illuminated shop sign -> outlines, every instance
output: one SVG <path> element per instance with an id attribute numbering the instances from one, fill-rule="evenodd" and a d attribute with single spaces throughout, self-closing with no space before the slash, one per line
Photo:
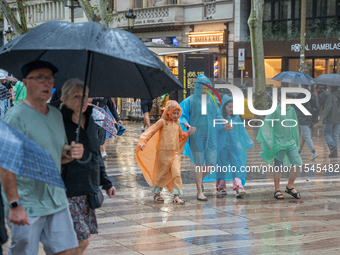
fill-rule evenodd
<path id="1" fill-rule="evenodd" d="M 340 50 L 340 43 L 324 43 L 320 44 L 311 44 L 311 48 L 308 44 L 306 44 L 305 49 L 307 51 L 323 51 L 321 50 L 329 51 Z M 300 52 L 301 48 L 301 45 L 299 44 L 293 44 L 295 45 L 291 45 L 291 51 L 298 52 Z"/>
<path id="2" fill-rule="evenodd" d="M 189 33 L 189 45 L 199 45 L 218 44 L 224 44 L 224 32 L 191 32 L 193 33 Z"/>

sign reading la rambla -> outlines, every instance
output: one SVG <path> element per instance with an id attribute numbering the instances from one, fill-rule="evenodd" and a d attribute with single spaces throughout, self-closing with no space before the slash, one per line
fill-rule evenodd
<path id="1" fill-rule="evenodd" d="M 305 46 L 305 50 L 308 51 L 329 51 L 340 50 L 340 43 L 325 43 L 321 44 L 312 44 L 311 49 L 308 44 Z M 292 45 L 291 46 L 291 51 L 298 52 L 300 52 L 301 46 L 300 44 L 294 44 Z"/>

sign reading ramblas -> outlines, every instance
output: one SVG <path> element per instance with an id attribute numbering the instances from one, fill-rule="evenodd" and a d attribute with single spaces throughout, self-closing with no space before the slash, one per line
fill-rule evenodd
<path id="1" fill-rule="evenodd" d="M 302 88 L 295 88 L 287 87 L 285 88 L 281 88 L 281 114 L 286 116 L 286 105 L 291 104 L 296 106 L 300 111 L 306 115 L 312 115 L 302 104 L 307 102 L 311 99 L 311 94 L 309 90 Z M 229 89 L 232 94 L 233 100 L 233 115 L 244 115 L 244 95 L 241 89 L 234 85 L 226 84 L 215 84 L 215 88 L 224 88 Z M 277 106 L 278 99 L 277 94 L 278 96 L 277 88 L 273 88 L 273 100 L 271 108 L 267 110 L 258 110 L 254 108 L 252 94 L 253 96 L 253 88 L 248 86 L 248 107 L 251 112 L 256 115 L 268 115 L 272 113 L 276 110 Z M 201 108 L 202 115 L 206 115 L 207 111 L 207 94 L 202 94 L 201 103 L 202 101 Z M 286 93 L 302 93 L 307 96 L 304 98 L 294 99 L 286 98 Z"/>
<path id="2" fill-rule="evenodd" d="M 307 44 L 306 43 L 305 50 L 308 51 L 328 51 L 340 50 L 340 43 L 324 43 L 322 44 L 312 44 L 311 47 Z M 300 44 L 294 44 L 292 45 L 291 46 L 291 51 L 298 52 L 300 52 L 301 46 Z"/>

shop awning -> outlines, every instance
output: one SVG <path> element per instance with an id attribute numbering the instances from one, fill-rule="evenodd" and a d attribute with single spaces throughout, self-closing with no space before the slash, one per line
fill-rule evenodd
<path id="1" fill-rule="evenodd" d="M 170 55 L 174 54 L 185 53 L 195 52 L 206 51 L 210 49 L 208 48 L 200 48 L 182 47 L 158 47 L 149 46 L 148 49 L 152 51 L 159 56 Z"/>

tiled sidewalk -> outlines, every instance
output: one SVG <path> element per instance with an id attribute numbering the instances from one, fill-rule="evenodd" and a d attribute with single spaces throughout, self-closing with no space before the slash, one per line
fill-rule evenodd
<path id="1" fill-rule="evenodd" d="M 284 192 L 285 200 L 274 200 L 273 195 L 273 187 L 272 180 L 261 177 L 247 178 L 246 188 L 247 194 L 243 199 L 236 199 L 235 194 L 232 190 L 232 183 L 228 182 L 228 195 L 224 197 L 216 197 L 215 186 L 212 182 L 204 184 L 206 196 L 209 202 L 201 202 L 196 200 L 196 188 L 190 173 L 192 169 L 188 159 L 183 159 L 182 166 L 184 194 L 182 198 L 186 201 L 186 205 L 177 205 L 172 203 L 172 196 L 168 192 L 164 192 L 165 203 L 154 202 L 149 188 L 144 179 L 133 157 L 140 133 L 140 123 L 125 123 L 127 130 L 123 136 L 108 140 L 108 151 L 109 158 L 106 162 L 108 174 L 117 188 L 117 196 L 112 199 L 106 197 L 103 208 L 96 210 L 99 227 L 99 235 L 93 235 L 90 245 L 84 254 L 115 255 L 139 254 L 156 255 L 215 254 L 276 254 L 280 255 L 297 254 L 340 254 L 340 227 L 339 178 L 338 174 L 314 174 L 297 179 L 295 187 L 301 194 L 302 199 L 296 200 Z M 315 163 L 331 163 L 327 156 L 328 152 L 320 130 L 315 130 L 314 135 L 315 147 L 320 156 Z M 249 152 L 248 157 L 252 164 L 258 165 L 264 163 L 259 156 L 259 145 Z M 306 145 L 301 155 L 305 163 L 313 163 L 308 160 L 310 154 Z M 282 179 L 281 191 L 284 191 L 286 180 Z M 336 163 L 338 159 L 331 161 Z M 42 249 L 40 254 L 44 254 Z"/>

